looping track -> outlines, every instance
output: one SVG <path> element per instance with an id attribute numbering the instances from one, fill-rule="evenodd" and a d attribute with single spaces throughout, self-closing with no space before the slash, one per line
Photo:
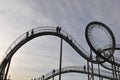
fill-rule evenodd
<path id="1" fill-rule="evenodd" d="M 112 57 L 115 50 L 116 44 L 115 38 L 113 33 L 112 33 L 111 29 L 107 27 L 108 26 L 100 22 L 95 21 L 90 23 L 89 23 L 86 28 L 85 32 L 85 36 L 88 44 L 90 47 L 95 53 L 96 54 L 101 57 L 102 57 L 103 60 L 99 62 L 102 62 L 109 61 L 111 57 Z M 106 45 L 110 45 L 105 48 L 101 48 L 100 45 L 98 45 L 94 39 L 93 34 L 92 33 L 94 28 L 98 28 L 105 32 L 107 36 L 109 39 L 109 41 L 106 41 L 110 43 Z M 104 35 L 99 35 L 99 34 L 96 36 L 102 36 Z M 95 33 L 96 34 L 99 32 Z"/>
<path id="2" fill-rule="evenodd" d="M 12 43 L 8 49 L 5 54 L 6 55 L 2 61 L 0 65 L 0 80 L 4 80 L 6 79 L 10 64 L 12 58 L 16 51 L 26 43 L 31 40 L 35 38 L 40 36 L 51 35 L 59 37 L 63 39 L 75 50 L 77 50 L 75 51 L 79 53 L 78 54 L 82 56 L 82 57 L 88 61 L 92 62 L 97 63 L 95 56 L 94 56 L 93 60 L 90 56 L 90 53 L 88 52 L 83 48 L 81 46 L 73 37 L 63 30 L 62 29 L 59 31 L 58 32 L 56 27 L 46 26 L 42 26 L 44 27 L 33 28 L 35 29 L 30 30 L 27 32 L 23 34 L 19 37 Z M 109 61 L 107 62 L 112 63 L 116 65 L 120 67 L 120 59 L 115 59 L 115 62 L 113 63 L 114 62 L 109 60 Z M 106 66 L 106 64 L 103 64 L 105 68 L 112 69 L 107 67 L 109 66 Z"/>

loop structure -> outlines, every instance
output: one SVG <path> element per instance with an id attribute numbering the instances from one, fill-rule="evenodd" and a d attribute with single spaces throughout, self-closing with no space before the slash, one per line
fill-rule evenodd
<path id="1" fill-rule="evenodd" d="M 89 23 L 86 28 L 85 33 L 86 40 L 91 49 L 92 50 L 93 50 L 95 54 L 101 58 L 102 58 L 102 61 L 100 62 L 103 62 L 110 59 L 112 57 L 115 50 L 116 43 L 115 38 L 113 34 L 113 33 L 109 27 L 108 29 L 108 26 L 100 22 L 95 21 L 90 23 Z M 101 42 L 97 43 L 99 42 L 95 41 L 96 37 L 100 37 L 99 36 L 103 39 L 106 38 L 101 36 L 106 35 L 108 39 L 107 42 L 108 40 L 108 44 L 103 43 L 102 45 L 104 46 L 100 46 L 99 43 L 101 44 Z M 98 29 L 99 30 L 98 32 L 93 33 L 94 29 Z M 103 35 L 97 35 L 99 32 L 100 31 L 104 31 L 100 33 Z M 100 40 L 99 38 L 98 40 Z M 106 34 L 103 34 L 104 33 Z M 97 36 L 94 36 L 95 35 Z"/>

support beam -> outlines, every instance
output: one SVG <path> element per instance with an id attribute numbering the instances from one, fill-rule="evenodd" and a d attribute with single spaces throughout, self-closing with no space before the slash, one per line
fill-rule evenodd
<path id="1" fill-rule="evenodd" d="M 11 58 L 10 58 L 8 63 L 7 68 L 5 73 L 4 80 L 7 80 L 7 76 L 9 69 L 11 61 Z"/>
<path id="2" fill-rule="evenodd" d="M 93 72 L 94 74 L 93 67 L 93 62 L 91 62 L 91 66 L 92 70 L 91 69 L 92 73 L 91 74 L 92 80 L 94 80 L 94 76 Z M 90 51 L 92 60 L 93 58 L 93 56 L 91 48 Z"/>
<path id="3" fill-rule="evenodd" d="M 89 70 L 89 61 L 87 61 L 87 66 L 88 76 L 88 80 L 90 79 Z"/>
<path id="4" fill-rule="evenodd" d="M 101 80 L 100 73 L 100 64 L 98 64 L 98 70 L 99 76 L 99 80 Z"/>
<path id="5" fill-rule="evenodd" d="M 62 62 L 62 44 L 63 42 L 61 37 L 60 48 L 60 58 L 59 71 L 59 80 L 61 80 L 61 74 Z"/>

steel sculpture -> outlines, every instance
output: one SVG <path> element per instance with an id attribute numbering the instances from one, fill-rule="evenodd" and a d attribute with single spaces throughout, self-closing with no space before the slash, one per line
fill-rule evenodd
<path id="1" fill-rule="evenodd" d="M 88 24 L 85 31 L 85 35 L 87 42 L 90 47 L 98 56 L 103 58 L 107 60 L 108 59 L 112 57 L 116 46 L 116 42 L 114 36 L 112 32 L 108 27 L 106 27 L 108 26 L 100 22 L 95 22 L 97 21 L 93 22 L 92 22 Z M 98 28 L 103 30 L 103 32 L 104 30 L 107 35 L 109 39 L 109 45 L 103 45 L 107 47 L 102 49 L 100 46 L 99 48 L 99 46 L 94 39 L 93 34 L 92 36 L 92 32 L 94 28 Z M 96 35 L 99 36 L 103 36 L 101 35 Z"/>
<path id="2" fill-rule="evenodd" d="M 93 63 L 94 65 L 94 63 L 99 66 L 98 67 L 97 71 L 98 71 L 99 80 L 103 77 L 101 73 L 100 66 L 101 66 L 106 69 L 111 71 L 112 73 L 112 78 L 111 76 L 107 76 L 110 80 L 110 78 L 115 80 L 119 80 L 120 78 L 120 69 L 119 71 L 120 63 L 120 59 L 115 56 L 114 55 L 115 50 L 120 50 L 120 46 L 117 44 L 116 43 L 115 38 L 112 31 L 104 24 L 100 22 L 95 21 L 88 24 L 85 31 L 85 35 L 87 42 L 90 47 L 90 52 L 86 51 L 72 36 L 59 27 L 45 26 L 32 29 L 23 34 L 14 41 L 7 50 L 5 54 L 4 58 L 0 64 L 0 80 L 7 80 L 8 70 L 9 72 L 10 63 L 12 59 L 12 58 L 16 51 L 26 43 L 31 40 L 37 37 L 48 35 L 56 36 L 67 42 L 74 50 L 86 60 L 87 60 L 87 71 L 84 73 L 88 74 L 88 80 L 90 80 L 89 76 L 90 77 L 92 77 L 92 80 L 94 80 L 94 76 L 97 75 L 95 72 Z M 105 45 L 101 47 L 95 42 L 94 37 L 92 34 L 92 32 L 94 28 L 97 28 L 103 30 L 107 35 L 109 39 L 109 44 Z M 62 74 L 62 71 L 60 66 L 60 68 L 61 73 L 58 72 L 57 74 Z M 93 55 L 93 51 L 92 53 L 93 50 L 96 55 Z M 89 70 L 90 66 L 92 70 L 91 71 Z M 61 65 L 63 63 L 59 64 Z M 44 78 L 46 77 L 44 76 L 43 76 Z M 55 71 L 56 73 L 56 70 Z M 55 77 L 55 74 L 54 75 Z"/>

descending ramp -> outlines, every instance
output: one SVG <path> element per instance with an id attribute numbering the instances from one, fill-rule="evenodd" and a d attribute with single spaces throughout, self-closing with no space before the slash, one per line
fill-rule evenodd
<path id="1" fill-rule="evenodd" d="M 87 67 L 85 68 L 81 66 L 68 66 L 68 67 L 64 67 L 61 69 L 61 74 L 64 74 L 65 73 L 75 72 L 75 73 L 92 74 L 91 70 L 89 69 L 89 73 Z M 100 71 L 100 75 L 97 69 L 94 69 L 94 73 L 93 73 L 94 76 L 102 77 L 102 78 L 106 78 L 106 79 L 119 80 L 112 77 L 112 73 L 111 72 L 107 72 L 107 71 Z M 54 70 L 54 72 L 53 71 L 49 72 L 49 73 L 44 75 L 44 80 L 47 80 L 52 78 L 60 74 L 59 69 Z M 42 78 L 43 78 L 43 77 L 38 78 L 38 80 L 40 79 L 43 80 Z M 37 78 L 36 79 L 37 79 Z"/>

